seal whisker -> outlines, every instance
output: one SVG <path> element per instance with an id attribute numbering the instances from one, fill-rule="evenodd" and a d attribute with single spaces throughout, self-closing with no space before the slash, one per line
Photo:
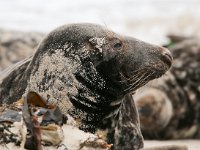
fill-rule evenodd
<path id="1" fill-rule="evenodd" d="M 133 85 L 134 84 L 140 80 L 141 80 L 142 76 L 140 76 L 144 74 L 141 72 L 140 72 L 135 75 L 134 76 L 130 81 L 131 83 L 128 85 Z M 134 82 L 132 82 L 133 80 Z M 135 81 L 135 80 L 136 80 L 137 81 Z"/>
<path id="2" fill-rule="evenodd" d="M 143 68 L 141 69 L 136 70 L 132 73 L 136 73 L 134 75 L 129 78 L 128 78 L 125 76 L 124 75 L 121 71 L 120 74 L 122 78 L 123 76 L 124 80 L 118 82 L 122 82 L 121 83 L 135 80 L 138 76 L 138 74 L 143 74 L 143 72 L 146 72 L 146 68 Z"/>
<path id="3" fill-rule="evenodd" d="M 142 72 L 138 72 L 138 74 L 133 76 L 131 80 L 130 78 L 130 82 L 131 82 L 138 78 L 138 76 L 144 75 L 143 74 L 147 71 L 140 71 Z"/>
<path id="4" fill-rule="evenodd" d="M 136 70 L 132 73 L 135 73 L 136 72 L 137 73 L 141 73 L 142 74 L 147 72 L 148 69 L 149 71 L 149 67 L 144 67 L 144 68 Z M 132 80 L 133 77 L 134 79 L 135 75 L 135 74 L 133 76 L 128 79 L 131 80 Z M 138 74 L 136 74 L 136 75 L 137 75 Z"/>
<path id="5" fill-rule="evenodd" d="M 131 88 L 128 90 L 133 90 L 135 87 L 135 89 L 140 87 L 144 85 L 149 81 L 145 79 L 147 79 L 152 75 L 156 72 L 155 71 L 150 73 L 145 73 L 142 77 L 142 78 L 141 77 L 139 82 L 137 82 L 137 81 L 131 84 Z M 145 75 L 147 77 L 143 78 Z M 149 75 L 147 75 L 147 74 L 148 74 Z M 136 85 L 136 83 L 137 83 L 137 84 Z"/>
<path id="6" fill-rule="evenodd" d="M 140 76 L 141 77 L 137 79 L 136 77 L 137 81 L 136 79 L 136 81 L 131 84 L 130 85 L 127 89 L 123 90 L 126 91 L 128 91 L 133 88 L 136 84 L 142 80 L 142 78 L 147 74 L 142 74 L 144 75 Z M 139 76 L 140 74 L 137 76 L 138 78 Z"/>
<path id="7" fill-rule="evenodd" d="M 146 75 L 149 73 L 145 73 L 143 76 L 143 77 L 146 76 L 146 77 L 141 79 L 139 83 L 138 81 L 138 83 L 134 85 L 134 88 L 137 88 L 145 83 L 144 81 L 148 78 L 149 75 Z"/>
<path id="8" fill-rule="evenodd" d="M 142 81 L 137 84 L 137 86 L 136 84 L 134 88 L 138 88 L 144 85 L 149 81 L 145 79 L 147 79 L 152 75 L 153 75 L 154 72 L 152 72 L 148 74 L 145 78 L 141 80 Z"/>

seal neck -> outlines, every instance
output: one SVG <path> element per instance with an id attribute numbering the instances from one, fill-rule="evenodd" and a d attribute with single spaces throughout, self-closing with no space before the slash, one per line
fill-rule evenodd
<path id="1" fill-rule="evenodd" d="M 94 132 L 98 128 L 104 128 L 104 126 L 107 126 L 108 122 L 114 118 L 118 113 L 124 96 L 121 92 L 119 88 L 112 88 L 116 86 L 115 85 L 104 78 L 97 71 L 91 62 L 87 62 L 79 68 L 77 70 L 75 74 L 74 75 L 76 79 L 79 83 L 78 91 L 76 95 L 71 95 L 69 96 L 70 100 L 74 107 L 74 110 L 70 111 L 70 113 L 75 119 L 79 119 L 82 123 L 81 122 L 80 128 L 85 131 Z"/>

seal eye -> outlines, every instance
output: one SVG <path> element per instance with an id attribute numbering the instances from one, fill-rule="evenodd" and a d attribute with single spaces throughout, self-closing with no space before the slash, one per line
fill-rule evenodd
<path id="1" fill-rule="evenodd" d="M 122 48 L 122 44 L 118 42 L 118 44 L 117 42 L 114 46 L 115 49 L 121 49 Z"/>

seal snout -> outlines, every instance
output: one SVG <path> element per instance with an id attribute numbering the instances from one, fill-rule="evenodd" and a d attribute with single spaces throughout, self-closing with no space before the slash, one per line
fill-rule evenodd
<path id="1" fill-rule="evenodd" d="M 172 64 L 173 58 L 171 53 L 167 48 L 161 47 L 160 46 L 160 50 L 162 55 L 162 60 L 170 67 Z"/>

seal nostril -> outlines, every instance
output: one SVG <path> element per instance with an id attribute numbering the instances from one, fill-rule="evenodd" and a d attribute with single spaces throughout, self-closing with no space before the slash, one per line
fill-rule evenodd
<path id="1" fill-rule="evenodd" d="M 163 48 L 160 48 L 162 55 L 162 59 L 167 65 L 171 66 L 173 59 L 173 58 L 169 50 L 168 49 L 161 47 Z"/>
<path id="2" fill-rule="evenodd" d="M 173 59 L 173 58 L 170 52 L 166 51 L 163 53 L 163 61 L 170 66 L 171 66 Z"/>
<path id="3" fill-rule="evenodd" d="M 170 53 L 164 53 L 165 57 L 166 57 L 171 61 L 173 61 L 173 58 Z"/>
<path id="4" fill-rule="evenodd" d="M 168 65 L 170 67 L 172 64 L 173 58 L 170 52 L 167 48 L 161 47 L 159 49 L 161 53 L 161 57 L 162 61 Z"/>

